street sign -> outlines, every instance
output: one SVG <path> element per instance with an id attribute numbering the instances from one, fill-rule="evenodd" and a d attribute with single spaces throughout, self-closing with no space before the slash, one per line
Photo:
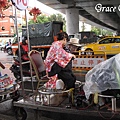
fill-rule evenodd
<path id="1" fill-rule="evenodd" d="M 25 10 L 27 8 L 29 0 L 12 0 L 13 5 L 19 9 L 20 10 Z"/>
<path id="2" fill-rule="evenodd" d="M 102 62 L 106 59 L 102 58 L 75 58 L 72 63 L 72 67 L 93 67 L 101 62 Z"/>

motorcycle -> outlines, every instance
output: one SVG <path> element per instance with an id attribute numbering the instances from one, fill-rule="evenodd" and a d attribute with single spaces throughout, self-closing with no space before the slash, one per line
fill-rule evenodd
<path id="1" fill-rule="evenodd" d="M 20 66 L 20 62 L 19 57 L 13 57 L 14 62 L 10 68 L 10 69 L 14 76 L 17 80 L 21 80 L 21 74 L 20 70 L 21 72 Z M 29 63 L 23 64 L 22 63 L 22 67 L 23 77 L 30 77 L 31 76 L 30 65 L 29 61 L 26 61 Z M 32 71 L 32 75 L 35 75 L 34 71 Z"/>

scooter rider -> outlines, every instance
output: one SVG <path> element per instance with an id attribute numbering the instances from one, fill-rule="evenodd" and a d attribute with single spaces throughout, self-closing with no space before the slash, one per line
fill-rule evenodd
<path id="1" fill-rule="evenodd" d="M 28 52 L 28 41 L 27 37 L 25 37 L 21 40 L 23 41 L 20 43 L 21 59 L 21 62 L 25 62 L 29 61 Z M 10 67 L 10 69 L 13 73 L 16 79 L 17 78 L 19 80 L 21 80 L 21 76 L 20 71 L 21 71 L 19 66 L 20 66 L 19 54 L 17 52 L 17 56 L 19 57 L 14 57 L 14 62 L 15 60 L 14 64 Z M 22 64 L 23 74 L 23 76 L 30 76 L 30 71 L 29 73 L 30 67 L 30 63 L 29 62 L 27 63 Z"/>
<path id="2" fill-rule="evenodd" d="M 27 37 L 24 37 L 22 40 L 22 42 L 20 46 L 21 52 L 21 58 L 23 62 L 26 61 L 28 61 L 29 60 L 28 55 L 28 41 Z"/>

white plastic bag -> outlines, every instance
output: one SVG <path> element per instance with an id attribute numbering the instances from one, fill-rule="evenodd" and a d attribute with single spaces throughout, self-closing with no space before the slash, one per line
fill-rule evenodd
<path id="1" fill-rule="evenodd" d="M 99 93 L 108 89 L 120 89 L 120 54 L 118 54 L 113 57 L 102 62 L 97 65 L 86 74 L 85 79 L 85 84 L 83 88 L 87 99 L 89 99 L 90 94 Z"/>

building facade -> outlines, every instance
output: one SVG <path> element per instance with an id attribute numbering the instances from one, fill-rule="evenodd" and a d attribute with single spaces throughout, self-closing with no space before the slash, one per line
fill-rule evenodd
<path id="1" fill-rule="evenodd" d="M 5 16 L 3 19 L 1 16 L 0 21 L 0 36 L 14 36 L 15 32 L 15 21 L 14 17 L 15 15 L 14 6 L 10 6 L 9 8 L 3 11 L 3 12 Z M 17 11 L 17 19 L 18 27 L 21 26 L 22 16 L 21 17 L 21 13 L 18 9 Z"/>

